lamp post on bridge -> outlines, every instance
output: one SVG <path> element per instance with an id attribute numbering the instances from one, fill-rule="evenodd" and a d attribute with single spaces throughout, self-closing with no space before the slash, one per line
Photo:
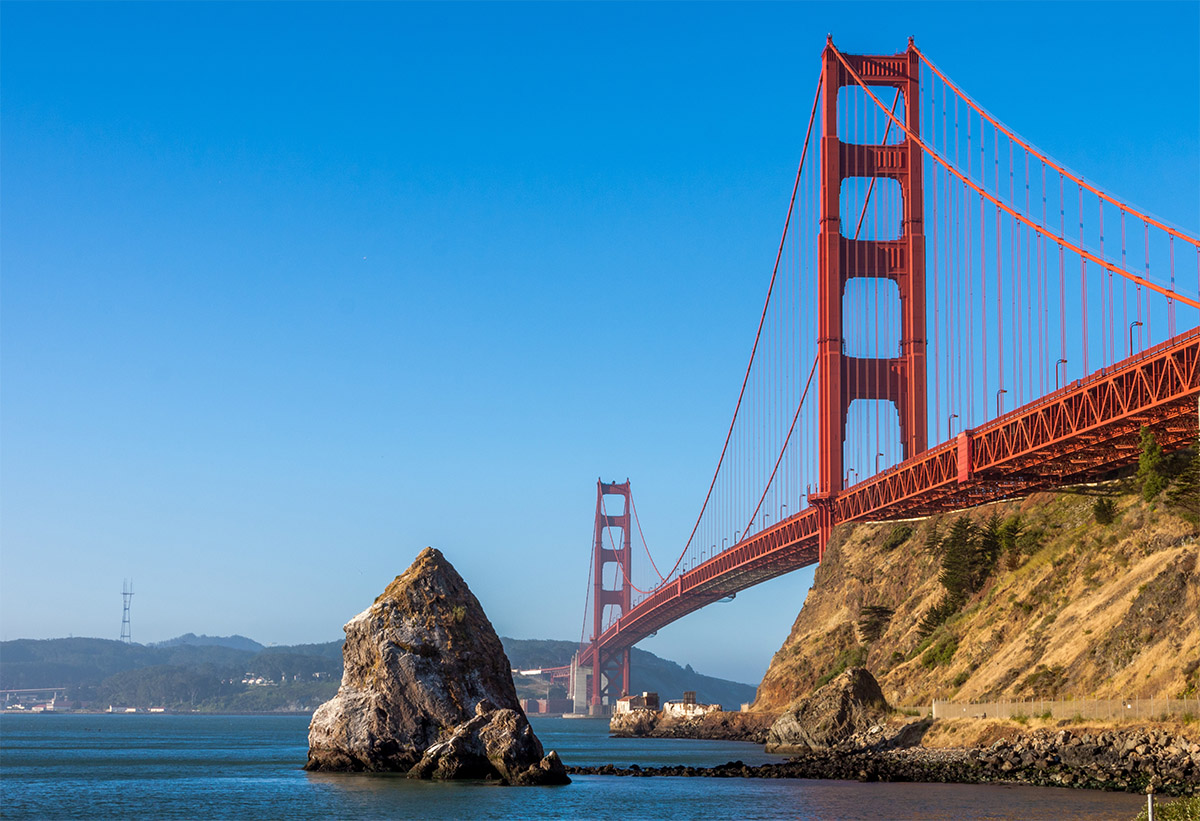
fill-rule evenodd
<path id="1" fill-rule="evenodd" d="M 952 420 L 960 417 L 957 413 L 953 413 L 949 415 L 947 422 L 947 442 L 952 438 Z"/>
<path id="2" fill-rule="evenodd" d="M 1129 327 L 1129 356 L 1133 356 L 1133 331 L 1135 327 L 1142 327 L 1143 323 L 1139 320 L 1131 323 Z"/>
<path id="3" fill-rule="evenodd" d="M 1001 414 L 1001 396 L 1009 392 L 1005 389 L 1001 388 L 996 392 L 996 417 L 998 418 Z"/>
<path id="4" fill-rule="evenodd" d="M 879 472 L 879 459 L 885 455 L 881 452 L 877 452 L 875 459 L 875 473 L 878 474 Z"/>
<path id="5" fill-rule="evenodd" d="M 1055 386 L 1056 392 L 1060 388 L 1059 380 L 1059 365 L 1066 365 L 1068 360 L 1065 358 L 1059 358 L 1055 364 L 1055 379 L 1056 381 Z M 1064 366 L 1063 371 L 1065 377 L 1065 368 Z"/>

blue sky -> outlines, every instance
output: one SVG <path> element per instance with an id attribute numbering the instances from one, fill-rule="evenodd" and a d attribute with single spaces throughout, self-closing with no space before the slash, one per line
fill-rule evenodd
<path id="1" fill-rule="evenodd" d="M 228 4 L 5 4 L 0 12 L 0 632 L 4 638 L 119 634 L 121 579 L 134 577 L 133 639 L 152 642 L 185 632 L 242 633 L 271 644 L 329 640 L 429 543 L 441 548 L 469 581 L 501 634 L 577 640 L 582 620 L 597 477 L 631 479 L 646 537 L 659 560 L 676 553 L 697 514 L 730 416 L 778 241 L 827 31 L 845 52 L 899 52 L 909 36 L 958 84 L 1024 137 L 1109 190 L 1195 234 L 1200 228 L 1200 4 Z M 686 618 L 642 646 L 707 673 L 756 682 L 788 631 L 812 577 L 802 570 Z"/>

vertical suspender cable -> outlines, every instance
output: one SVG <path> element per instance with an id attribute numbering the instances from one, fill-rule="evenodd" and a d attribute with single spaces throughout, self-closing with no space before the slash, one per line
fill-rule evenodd
<path id="1" fill-rule="evenodd" d="M 1083 374 L 1090 374 L 1089 361 L 1088 308 L 1087 303 L 1086 258 L 1080 255 L 1080 284 L 1081 298 L 1082 356 Z M 1083 191 L 1082 186 L 1078 186 L 1079 195 L 1078 199 L 1080 247 L 1084 246 L 1083 199 Z"/>

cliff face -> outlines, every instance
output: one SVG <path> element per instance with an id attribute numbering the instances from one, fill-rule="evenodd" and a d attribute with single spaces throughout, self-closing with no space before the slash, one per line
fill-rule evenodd
<path id="1" fill-rule="evenodd" d="M 978 702 L 1001 698 L 1108 698 L 1194 695 L 1200 683 L 1200 578 L 1196 526 L 1163 500 L 1148 505 L 1125 483 L 1115 482 L 1029 497 L 916 521 L 845 526 L 836 532 L 802 610 L 759 687 L 754 710 L 777 713 L 848 667 L 864 665 L 874 674 L 891 704 L 926 708 L 934 697 Z M 976 558 L 956 563 L 953 542 L 966 533 Z M 1112 502 L 1107 515 L 1097 515 L 1097 499 Z"/>

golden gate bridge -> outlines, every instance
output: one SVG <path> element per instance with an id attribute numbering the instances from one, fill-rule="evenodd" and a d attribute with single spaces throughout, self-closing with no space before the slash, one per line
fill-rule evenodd
<path id="1" fill-rule="evenodd" d="M 1200 373 L 1200 240 L 1126 203 L 1053 160 L 958 88 L 910 39 L 905 53 L 851 56 L 828 39 L 782 234 L 745 374 L 707 494 L 674 562 L 660 569 L 645 545 L 629 482 L 599 482 L 583 639 L 570 671 L 576 704 L 601 713 L 628 689 L 632 645 L 692 611 L 773 577 L 819 561 L 838 523 L 919 516 L 1093 479 L 1137 461 L 1139 429 L 1148 425 L 1166 450 L 1197 438 Z"/>

